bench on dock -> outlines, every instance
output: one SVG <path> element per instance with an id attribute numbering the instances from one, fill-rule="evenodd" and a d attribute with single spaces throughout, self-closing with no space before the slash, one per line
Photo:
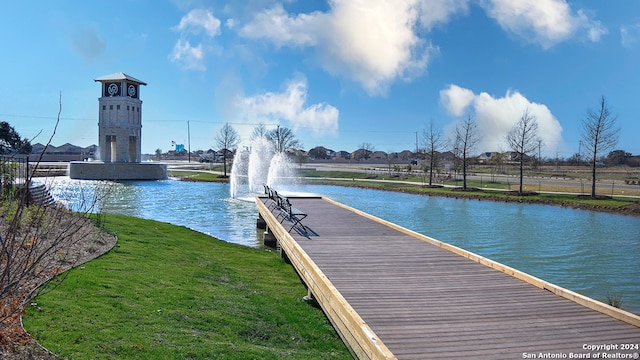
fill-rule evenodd
<path id="1" fill-rule="evenodd" d="M 278 192 L 265 184 L 263 184 L 265 190 L 265 194 L 272 200 L 272 204 L 267 209 L 272 210 L 277 209 L 281 212 L 276 216 L 276 220 L 280 220 L 281 225 L 286 220 L 290 220 L 293 224 L 288 231 L 291 232 L 299 223 L 306 234 L 306 229 L 301 221 L 308 216 L 305 212 L 292 206 L 289 199 L 283 195 L 276 193 Z"/>

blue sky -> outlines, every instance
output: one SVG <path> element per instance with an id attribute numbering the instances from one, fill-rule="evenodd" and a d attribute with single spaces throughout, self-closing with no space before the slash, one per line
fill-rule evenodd
<path id="1" fill-rule="evenodd" d="M 0 36 L 3 85 L 0 89 L 0 120 L 10 122 L 22 136 L 30 138 L 43 131 L 33 142 L 45 143 L 53 131 L 60 91 L 62 95 L 61 121 L 52 143 L 57 146 L 68 142 L 82 146 L 97 144 L 98 99 L 102 88 L 92 79 L 122 71 L 149 84 L 139 92 L 143 103 L 142 147 L 145 153 L 170 150 L 172 141 L 187 144 L 189 123 L 192 150 L 216 147 L 214 137 L 227 121 L 247 140 L 256 123 L 292 128 L 306 150 L 319 145 L 336 150 L 353 151 L 366 142 L 385 152 L 414 149 L 430 122 L 449 135 L 458 121 L 470 115 L 476 118 L 482 139 L 475 152 L 508 150 L 503 137 L 526 109 L 537 118 L 543 143 L 542 155 L 568 157 L 578 151 L 582 121 L 588 108 L 596 108 L 604 94 L 621 130 L 617 148 L 640 155 L 640 2 L 633 0 L 602 1 L 528 0 L 385 0 L 280 1 L 264 0 L 232 1 L 179 0 L 43 1 L 0 3 Z"/>

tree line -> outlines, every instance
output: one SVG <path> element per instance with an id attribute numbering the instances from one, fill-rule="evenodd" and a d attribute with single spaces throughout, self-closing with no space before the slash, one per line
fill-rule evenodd
<path id="1" fill-rule="evenodd" d="M 604 96 L 602 96 L 597 107 L 593 109 L 588 109 L 585 116 L 581 122 L 582 130 L 581 134 L 582 142 L 585 146 L 585 161 L 591 165 L 591 197 L 596 198 L 596 185 L 597 171 L 602 154 L 613 149 L 617 143 L 620 130 L 616 125 L 617 116 L 612 113 Z M 524 166 L 526 162 L 536 159 L 535 154 L 544 145 L 539 133 L 539 127 L 536 117 L 524 108 L 521 116 L 506 135 L 505 139 L 510 149 L 515 156 L 514 160 L 518 163 L 519 173 L 519 194 L 523 194 Z M 453 141 L 453 152 L 461 164 L 463 180 L 463 189 L 467 189 L 467 169 L 470 155 L 480 139 L 475 118 L 471 114 L 456 126 Z M 423 139 L 429 164 L 429 184 L 431 184 L 433 176 L 433 168 L 437 166 L 438 156 L 447 144 L 440 131 L 436 129 L 431 124 L 423 133 Z M 630 157 L 629 153 L 619 150 L 608 155 L 618 161 Z"/>
<path id="2" fill-rule="evenodd" d="M 462 174 L 462 189 L 467 191 L 467 171 L 475 155 L 475 147 L 481 141 L 475 116 L 469 116 L 457 124 L 452 139 L 445 139 L 440 129 L 436 129 L 431 122 L 422 135 L 423 150 L 428 163 L 426 170 L 429 175 L 429 186 L 433 184 L 434 172 L 438 165 L 440 155 L 448 146 L 459 163 Z M 617 145 L 620 129 L 616 126 L 617 116 L 612 113 L 605 97 L 602 96 L 596 108 L 588 109 L 581 122 L 582 130 L 581 134 L 582 142 L 585 146 L 584 159 L 591 168 L 591 197 L 596 198 L 596 186 L 597 172 L 602 155 L 613 149 Z M 523 183 L 525 163 L 535 160 L 540 161 L 534 154 L 539 153 L 544 144 L 539 134 L 539 127 L 536 116 L 524 108 L 520 117 L 506 135 L 505 140 L 514 156 L 511 160 L 517 161 L 519 172 L 519 194 L 523 194 Z M 281 152 L 300 147 L 300 144 L 290 129 L 279 126 L 275 129 L 267 131 L 263 123 L 254 128 L 252 139 L 261 136 L 270 140 L 274 145 L 274 151 Z M 235 149 L 240 141 L 237 131 L 227 123 L 214 138 L 219 149 Z M 363 143 L 354 154 L 365 159 L 373 153 L 374 149 L 370 143 Z M 609 158 L 618 163 L 625 161 L 632 155 L 622 150 L 617 150 L 609 153 Z M 317 147 L 309 151 L 309 155 L 322 157 L 327 148 Z M 224 171 L 226 177 L 226 151 L 223 150 L 225 167 Z M 582 153 L 577 156 L 582 160 Z"/>
<path id="3" fill-rule="evenodd" d="M 470 115 L 455 127 L 453 139 L 445 139 L 440 129 L 435 129 L 432 122 L 422 133 L 423 150 L 428 162 L 429 186 L 432 184 L 440 153 L 448 147 L 460 165 L 463 181 L 463 189 L 467 190 L 467 170 L 475 156 L 474 151 L 480 139 L 477 123 L 474 116 Z M 613 149 L 617 143 L 620 130 L 616 125 L 617 116 L 612 113 L 605 97 L 602 96 L 596 108 L 587 110 L 582 122 L 581 144 L 585 144 L 584 159 L 582 151 L 572 158 L 579 163 L 586 162 L 590 165 L 592 182 L 591 196 L 595 198 L 595 187 L 598 169 L 602 155 Z M 540 137 L 537 119 L 528 109 L 523 109 L 521 116 L 506 136 L 505 140 L 519 165 L 519 193 L 523 193 L 524 164 L 536 158 L 535 154 L 544 144 Z M 258 124 L 250 138 L 263 137 L 272 142 L 274 151 L 283 152 L 301 147 L 292 130 L 278 125 L 275 129 L 268 130 L 264 124 Z M 0 122 L 0 154 L 30 154 L 32 147 L 28 139 L 22 137 L 6 122 Z M 227 176 L 227 162 L 241 141 L 238 132 L 227 122 L 214 137 L 215 144 L 222 154 L 224 166 L 224 176 Z M 624 164 L 632 155 L 623 150 L 615 150 L 607 157 L 615 164 Z M 374 151 L 373 145 L 364 142 L 354 154 L 357 159 L 367 159 Z M 317 147 L 309 151 L 309 157 L 323 156 L 322 147 Z"/>

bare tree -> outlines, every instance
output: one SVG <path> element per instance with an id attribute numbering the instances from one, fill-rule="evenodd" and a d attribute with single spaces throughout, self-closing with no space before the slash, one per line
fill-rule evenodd
<path id="1" fill-rule="evenodd" d="M 374 146 L 370 143 L 365 142 L 360 145 L 359 144 L 359 148 L 356 152 L 355 156 L 357 161 L 363 160 L 361 159 L 367 160 L 375 150 Z"/>
<path id="2" fill-rule="evenodd" d="M 258 138 L 267 138 L 268 132 L 268 131 L 264 123 L 259 123 L 253 130 L 253 131 L 250 137 L 250 140 L 254 140 Z"/>
<path id="3" fill-rule="evenodd" d="M 267 133 L 267 138 L 273 143 L 276 153 L 284 152 L 290 149 L 293 149 L 301 147 L 300 142 L 296 139 L 294 134 L 291 129 L 284 127 L 280 127 L 278 124 L 277 128 Z"/>
<path id="4" fill-rule="evenodd" d="M 423 130 L 423 143 L 429 163 L 429 186 L 432 186 L 434 169 L 438 166 L 438 157 L 440 152 L 445 145 L 445 141 L 441 131 L 439 129 L 435 129 L 432 122 L 429 123 L 429 128 Z"/>
<path id="5" fill-rule="evenodd" d="M 390 177 L 392 174 L 392 169 L 396 159 L 397 159 L 397 154 L 392 151 L 389 151 L 387 154 L 386 158 L 386 162 L 388 169 L 388 173 Z"/>
<path id="6" fill-rule="evenodd" d="M 227 177 L 227 157 L 228 153 L 234 151 L 239 141 L 239 136 L 237 132 L 229 123 L 225 123 L 225 124 L 216 136 L 215 139 L 217 145 L 221 150 L 223 154 L 223 161 L 224 177 Z"/>
<path id="7" fill-rule="evenodd" d="M 523 174 L 524 164 L 529 154 L 534 153 L 537 149 L 538 151 L 541 144 L 538 134 L 538 124 L 535 116 L 529 114 L 528 109 L 523 112 L 523 113 L 520 119 L 512 128 L 506 136 L 507 142 L 512 150 L 517 154 L 519 163 L 519 194 L 523 194 Z"/>
<path id="8" fill-rule="evenodd" d="M 479 141 L 479 137 L 477 128 L 477 124 L 474 118 L 470 114 L 466 119 L 456 126 L 455 132 L 454 149 L 454 154 L 462 161 L 463 181 L 463 189 L 467 190 L 467 169 L 469 161 L 469 155 Z"/>
<path id="9" fill-rule="evenodd" d="M 586 117 L 582 121 L 582 138 L 586 147 L 587 157 L 591 164 L 592 170 L 592 182 L 591 197 L 596 199 L 596 177 L 597 161 L 598 155 L 612 149 L 617 143 L 620 129 L 616 127 L 617 116 L 613 115 L 607 105 L 606 98 L 602 96 L 598 110 L 587 109 Z"/>

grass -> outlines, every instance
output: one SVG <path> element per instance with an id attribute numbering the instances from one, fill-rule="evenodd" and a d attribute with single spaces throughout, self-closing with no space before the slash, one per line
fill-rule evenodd
<path id="1" fill-rule="evenodd" d="M 424 184 L 428 184 L 428 174 L 422 174 L 416 177 L 413 173 L 409 175 L 406 173 L 377 174 L 352 172 L 346 171 L 319 171 L 311 169 L 305 169 L 300 172 L 301 176 L 313 179 L 323 177 L 327 178 L 366 179 L 388 180 L 412 182 Z M 559 192 L 582 193 L 589 194 L 591 189 L 591 181 L 583 181 L 582 185 L 578 184 L 546 184 L 541 179 L 536 183 L 524 183 L 524 191 Z M 467 179 L 467 186 L 488 189 L 517 190 L 519 185 L 519 177 L 514 177 L 507 181 L 491 181 L 495 177 L 474 169 L 474 175 L 479 175 L 483 176 L 483 180 Z M 618 182 L 611 185 L 611 188 L 599 188 L 597 193 L 607 195 L 615 195 L 640 196 L 640 186 L 634 189 L 625 188 L 619 187 L 625 182 L 618 180 Z M 456 180 L 448 180 L 442 183 L 435 181 L 433 184 L 457 186 L 462 186 L 462 179 L 461 176 Z"/>
<path id="2" fill-rule="evenodd" d="M 118 245 L 101 257 L 71 271 L 63 282 L 54 288 L 49 285 L 27 310 L 24 319 L 25 327 L 44 347 L 68 359 L 280 359 L 352 359 L 350 354 L 322 312 L 302 301 L 306 290 L 293 268 L 272 252 L 230 244 L 184 228 L 153 221 L 108 214 L 105 225 L 119 236 Z"/>
<path id="3" fill-rule="evenodd" d="M 228 182 L 229 178 L 215 173 L 205 172 L 200 172 L 185 170 L 169 170 L 168 173 L 169 176 L 174 177 L 181 178 L 185 180 L 199 182 Z"/>

